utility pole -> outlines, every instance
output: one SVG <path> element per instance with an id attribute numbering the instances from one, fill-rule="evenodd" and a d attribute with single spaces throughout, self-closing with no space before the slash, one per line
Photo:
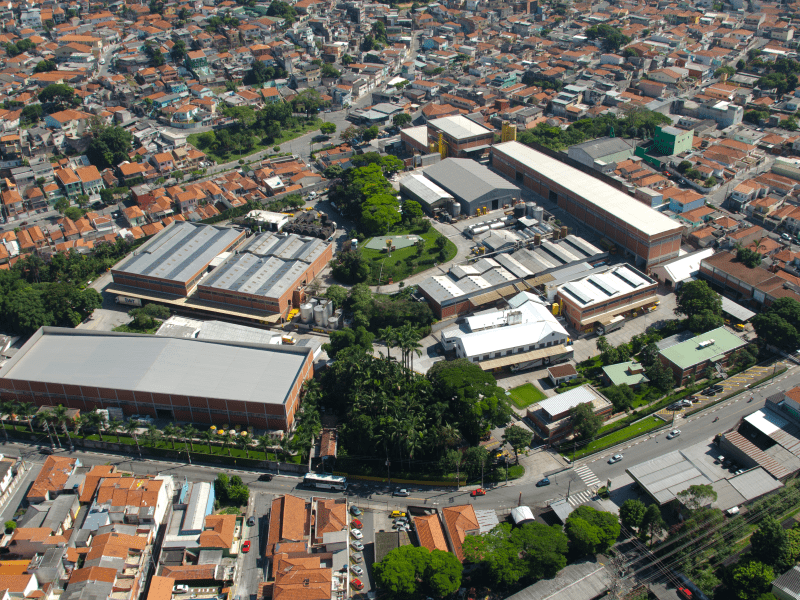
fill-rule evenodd
<path id="1" fill-rule="evenodd" d="M 568 483 L 568 489 L 566 497 L 567 501 L 569 498 L 571 486 L 571 479 Z"/>
<path id="2" fill-rule="evenodd" d="M 506 487 L 508 484 L 508 458 L 506 455 L 505 459 L 505 463 L 506 479 Z"/>

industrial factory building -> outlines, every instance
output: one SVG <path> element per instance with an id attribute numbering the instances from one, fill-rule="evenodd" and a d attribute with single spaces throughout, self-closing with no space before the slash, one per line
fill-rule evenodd
<path id="1" fill-rule="evenodd" d="M 245 239 L 245 232 L 239 229 L 226 227 L 219 227 L 182 221 L 174 221 L 110 271 L 114 283 L 132 288 L 152 291 L 178 296 L 188 296 L 217 256 L 235 249 Z"/>
<path id="2" fill-rule="evenodd" d="M 269 232 L 255 236 L 239 253 L 230 256 L 198 285 L 198 297 L 204 300 L 227 305 L 238 306 L 279 314 L 285 316 L 293 307 L 299 307 L 304 299 L 304 289 L 332 259 L 333 248 L 331 244 L 315 238 L 302 237 L 294 234 L 278 234 Z"/>
<path id="3" fill-rule="evenodd" d="M 419 284 L 418 290 L 428 301 L 429 305 L 438 318 L 446 318 L 471 312 L 477 309 L 490 307 L 502 299 L 514 296 L 520 292 L 543 288 L 550 300 L 556 291 L 547 292 L 548 283 L 559 281 L 561 277 L 579 277 L 593 272 L 592 261 L 600 261 L 609 255 L 572 234 L 563 239 L 545 240 L 538 245 L 534 242 L 526 242 L 530 247 L 520 247 L 512 253 L 501 253 L 486 257 L 469 264 L 456 265 L 445 275 L 436 275 L 428 277 Z"/>
<path id="4" fill-rule="evenodd" d="M 299 403 L 302 384 L 313 376 L 313 353 L 310 347 L 269 345 L 48 327 L 39 329 L 4 366 L 0 376 L 0 397 L 3 401 L 28 402 L 40 406 L 62 405 L 84 411 L 108 408 L 120 408 L 126 416 L 136 414 L 177 421 L 214 424 L 229 423 L 258 428 L 287 430 L 292 424 Z"/>
<path id="5" fill-rule="evenodd" d="M 538 295 L 528 292 L 521 292 L 508 300 L 508 306 L 503 309 L 484 311 L 467 318 L 462 325 L 444 330 L 441 335 L 441 342 L 446 350 L 454 350 L 457 358 L 464 358 L 480 366 L 483 370 L 524 369 L 568 360 L 573 354 L 570 336 L 545 303 Z"/>
<path id="6" fill-rule="evenodd" d="M 600 326 L 607 326 L 619 316 L 626 316 L 638 310 L 643 310 L 659 303 L 657 292 L 657 282 L 630 266 L 624 265 L 611 268 L 607 267 L 605 272 L 597 273 L 566 283 L 558 288 L 558 296 L 562 309 L 562 313 L 574 328 L 580 331 L 590 331 Z"/>
<path id="7" fill-rule="evenodd" d="M 451 195 L 454 199 L 460 203 L 461 211 L 466 215 L 476 215 L 480 211 L 496 210 L 504 206 L 513 204 L 521 199 L 521 192 L 519 188 L 479 163 L 469 159 L 455 158 L 448 158 L 423 170 L 424 176 Z"/>
<path id="8" fill-rule="evenodd" d="M 455 203 L 453 196 L 431 181 L 420 174 L 412 173 L 402 178 L 399 183 L 400 191 L 407 197 L 418 202 L 427 214 L 432 215 L 441 210 L 449 211 L 452 215 L 454 210 L 460 212 L 460 204 Z"/>
<path id="9" fill-rule="evenodd" d="M 552 201 L 585 224 L 599 232 L 634 255 L 641 264 L 649 266 L 665 262 L 678 256 L 681 239 L 681 226 L 670 218 L 656 211 L 608 183 L 564 162 L 515 141 L 511 141 L 492 146 L 492 165 L 512 180 L 530 189 L 541 196 Z"/>

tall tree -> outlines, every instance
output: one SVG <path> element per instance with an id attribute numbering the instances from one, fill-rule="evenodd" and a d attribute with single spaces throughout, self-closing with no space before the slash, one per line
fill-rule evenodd
<path id="1" fill-rule="evenodd" d="M 573 428 L 576 434 L 583 440 L 588 440 L 594 437 L 602 425 L 602 417 L 595 413 L 592 404 L 587 402 L 569 409 L 569 415 L 572 420 Z"/>
<path id="2" fill-rule="evenodd" d="M 503 441 L 511 446 L 515 453 L 515 460 L 516 464 L 519 464 L 519 459 L 518 452 L 531 444 L 532 436 L 532 432 L 529 430 L 517 425 L 512 425 L 506 428 L 502 436 Z"/>
<path id="3" fill-rule="evenodd" d="M 710 287 L 706 281 L 702 280 L 696 280 L 683 285 L 680 288 L 676 293 L 677 306 L 675 310 L 676 314 L 692 317 L 706 310 L 710 311 L 714 315 L 721 315 L 722 311 L 722 303 L 721 296 Z"/>

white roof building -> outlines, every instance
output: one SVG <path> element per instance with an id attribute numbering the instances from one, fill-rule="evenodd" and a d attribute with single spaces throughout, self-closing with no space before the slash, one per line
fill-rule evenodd
<path id="1" fill-rule="evenodd" d="M 562 354 L 571 350 L 571 341 L 568 333 L 539 297 L 528 292 L 522 292 L 511 299 L 511 309 L 485 311 L 467 318 L 463 328 L 442 332 L 442 342 L 446 349 L 454 349 L 458 357 L 474 362 L 488 361 L 504 357 L 509 357 L 508 365 L 526 361 L 530 352 L 545 349 L 552 349 L 548 354 Z"/>
<path id="2" fill-rule="evenodd" d="M 677 289 L 682 282 L 686 282 L 694 277 L 699 273 L 701 261 L 711 256 L 716 252 L 712 247 L 682 256 L 666 263 L 655 266 L 651 268 L 651 276 L 670 287 Z"/>

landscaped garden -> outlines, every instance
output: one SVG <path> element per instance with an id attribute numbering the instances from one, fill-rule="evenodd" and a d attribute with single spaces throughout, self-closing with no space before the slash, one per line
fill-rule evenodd
<path id="1" fill-rule="evenodd" d="M 415 236 L 419 241 L 405 247 L 399 248 L 389 254 L 385 248 L 377 249 L 369 247 L 372 238 L 363 244 L 361 252 L 363 257 L 370 265 L 370 274 L 368 280 L 369 285 L 379 285 L 391 282 L 397 282 L 417 273 L 433 268 L 436 263 L 444 263 L 453 259 L 457 253 L 457 249 L 454 243 L 443 236 L 433 228 L 421 233 L 420 228 L 404 227 L 398 227 L 382 238 L 388 238 L 406 236 Z"/>
<path id="2" fill-rule="evenodd" d="M 509 390 L 509 397 L 515 406 L 521 409 L 523 409 L 546 398 L 545 394 L 534 385 L 530 383 L 527 383 Z"/>

